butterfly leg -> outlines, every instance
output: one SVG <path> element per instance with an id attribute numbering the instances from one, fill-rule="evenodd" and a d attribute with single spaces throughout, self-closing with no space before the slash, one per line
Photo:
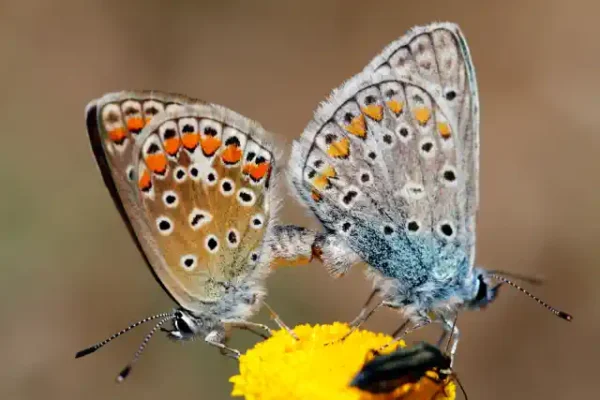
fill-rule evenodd
<path id="1" fill-rule="evenodd" d="M 407 335 L 415 331 L 428 325 L 432 322 L 428 317 L 427 319 L 423 319 L 419 322 L 413 323 L 413 326 L 408 327 L 410 320 L 405 321 L 393 334 L 393 340 L 384 345 L 377 350 L 380 352 L 390 346 L 395 344 L 401 340 Z"/>
<path id="2" fill-rule="evenodd" d="M 378 294 L 380 290 L 376 288 L 369 296 L 364 304 L 361 309 L 357 317 L 349 323 L 350 329 L 348 332 L 339 339 L 328 343 L 325 345 L 329 345 L 341 341 L 343 341 L 353 333 L 376 312 L 379 308 L 383 306 L 383 300 L 377 304 L 370 310 L 368 310 L 369 306 L 373 299 Z"/>
<path id="3" fill-rule="evenodd" d="M 266 325 L 252 322 L 248 321 L 236 320 L 224 320 L 223 323 L 225 325 L 229 328 L 234 328 L 247 330 L 265 339 L 267 339 L 272 336 L 272 332 L 270 328 Z"/>
<path id="4" fill-rule="evenodd" d="M 209 344 L 218 348 L 219 348 L 222 354 L 235 359 L 238 360 L 241 354 L 238 350 L 229 347 L 224 343 L 227 339 L 227 335 L 223 332 L 215 330 L 211 332 L 206 336 L 204 340 Z"/>

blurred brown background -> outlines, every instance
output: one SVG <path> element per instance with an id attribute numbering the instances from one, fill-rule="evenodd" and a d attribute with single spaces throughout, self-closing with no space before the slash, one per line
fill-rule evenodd
<path id="1" fill-rule="evenodd" d="M 461 315 L 462 339 L 456 366 L 471 399 L 581 399 L 598 397 L 597 368 L 600 355 L 599 267 L 600 245 L 599 127 L 600 5 L 597 1 L 362 1 L 216 1 L 212 2 L 0 0 L 0 104 L 1 138 L 0 177 L 3 188 L 1 212 L 0 395 L 1 399 L 227 399 L 231 388 L 227 378 L 237 371 L 235 363 L 201 342 L 175 346 L 161 337 L 154 340 L 125 385 L 115 385 L 114 377 L 132 355 L 148 327 L 127 335 L 91 357 L 75 361 L 74 353 L 145 315 L 170 309 L 172 305 L 145 268 L 104 187 L 88 147 L 83 115 L 85 103 L 106 92 L 128 88 L 149 88 L 185 93 L 228 106 L 253 118 L 278 135 L 279 146 L 288 152 L 291 140 L 299 135 L 317 104 L 336 86 L 359 70 L 388 43 L 414 25 L 442 19 L 458 22 L 467 36 L 477 69 L 482 107 L 482 206 L 479 216 L 477 262 L 483 266 L 545 276 L 547 283 L 533 292 L 576 315 L 572 324 L 560 320 L 508 287 L 488 311 Z M 353 319 L 371 287 L 359 270 L 336 282 L 316 266 L 282 270 L 269 278 L 270 301 L 289 324 Z M 282 220 L 316 226 L 313 219 L 291 200 L 285 203 Z M 384 311 L 368 323 L 368 328 L 390 332 L 401 322 L 396 313 Z M 243 349 L 255 339 L 242 331 L 232 344 Z M 433 329 L 422 332 L 430 339 L 439 332 Z M 268 320 L 264 310 L 256 320 Z"/>

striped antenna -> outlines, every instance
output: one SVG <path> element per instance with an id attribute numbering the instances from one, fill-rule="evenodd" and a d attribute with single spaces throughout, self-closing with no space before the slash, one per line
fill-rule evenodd
<path id="1" fill-rule="evenodd" d="M 114 334 L 108 338 L 92 346 L 78 352 L 76 354 L 75 358 L 79 358 L 90 354 L 96 351 L 102 347 L 118 337 L 147 322 L 160 318 L 174 315 L 171 313 L 162 313 L 149 317 L 145 318 L 139 321 L 132 324 L 126 328 Z"/>

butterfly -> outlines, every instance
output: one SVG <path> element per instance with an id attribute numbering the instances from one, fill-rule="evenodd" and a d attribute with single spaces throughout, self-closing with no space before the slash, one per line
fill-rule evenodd
<path id="1" fill-rule="evenodd" d="M 335 90 L 316 110 L 313 118 L 293 145 L 288 168 L 288 176 L 297 196 L 318 218 L 325 229 L 314 244 L 315 252 L 333 276 L 342 276 L 352 265 L 364 261 L 374 282 L 374 292 L 382 297 L 381 305 L 401 310 L 414 325 L 402 334 L 432 322 L 442 323 L 447 336 L 455 312 L 462 309 L 482 309 L 494 301 L 503 283 L 517 288 L 563 319 L 571 320 L 571 316 L 550 306 L 497 272 L 475 267 L 475 217 L 479 204 L 479 103 L 475 72 L 466 41 L 458 26 L 452 23 L 434 23 L 426 26 L 416 27 L 389 45 L 360 72 Z M 353 323 L 355 327 L 367 318 L 366 305 Z M 451 353 L 455 351 L 458 340 L 458 328 L 451 328 L 456 340 Z"/>
<path id="2" fill-rule="evenodd" d="M 372 359 L 366 362 L 350 383 L 350 386 L 373 394 L 390 393 L 395 391 L 405 385 L 409 385 L 405 394 L 401 398 L 408 397 L 418 382 L 426 386 L 419 391 L 419 398 L 425 398 L 424 390 L 433 392 L 433 398 L 437 398 L 441 394 L 447 397 L 446 390 L 453 376 L 460 383 L 453 372 L 451 366 L 451 357 L 435 346 L 425 342 L 421 342 L 409 348 L 400 348 L 389 354 L 377 355 Z M 466 394 L 463 389 L 466 398 Z"/>
<path id="3" fill-rule="evenodd" d="M 305 254 L 296 243 L 306 243 L 304 251 L 311 257 L 311 232 L 298 228 L 282 232 L 289 238 L 288 231 L 293 232 L 294 244 L 278 239 L 282 231 L 275 228 L 273 223 L 277 205 L 275 199 L 275 156 L 269 133 L 259 124 L 224 107 L 179 95 L 152 91 L 111 93 L 91 102 L 86 108 L 86 124 L 92 149 L 105 184 L 134 241 L 157 281 L 178 305 L 174 310 L 143 319 L 103 341 L 77 353 L 77 358 L 90 354 L 117 337 L 146 322 L 158 320 L 127 367 L 119 374 L 118 381 L 124 380 L 154 334 L 161 328 L 172 340 L 188 340 L 198 337 L 236 358 L 240 352 L 225 345 L 233 327 L 269 333 L 267 326 L 246 321 L 259 307 L 265 296 L 264 281 L 272 263 L 287 254 L 290 261 Z"/>

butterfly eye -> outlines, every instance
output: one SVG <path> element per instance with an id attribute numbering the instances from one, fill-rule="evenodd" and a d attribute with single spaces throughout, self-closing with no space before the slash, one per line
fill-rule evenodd
<path id="1" fill-rule="evenodd" d="M 186 321 L 182 318 L 177 318 L 174 323 L 175 329 L 184 335 L 191 335 L 194 333 L 193 331 Z"/>

